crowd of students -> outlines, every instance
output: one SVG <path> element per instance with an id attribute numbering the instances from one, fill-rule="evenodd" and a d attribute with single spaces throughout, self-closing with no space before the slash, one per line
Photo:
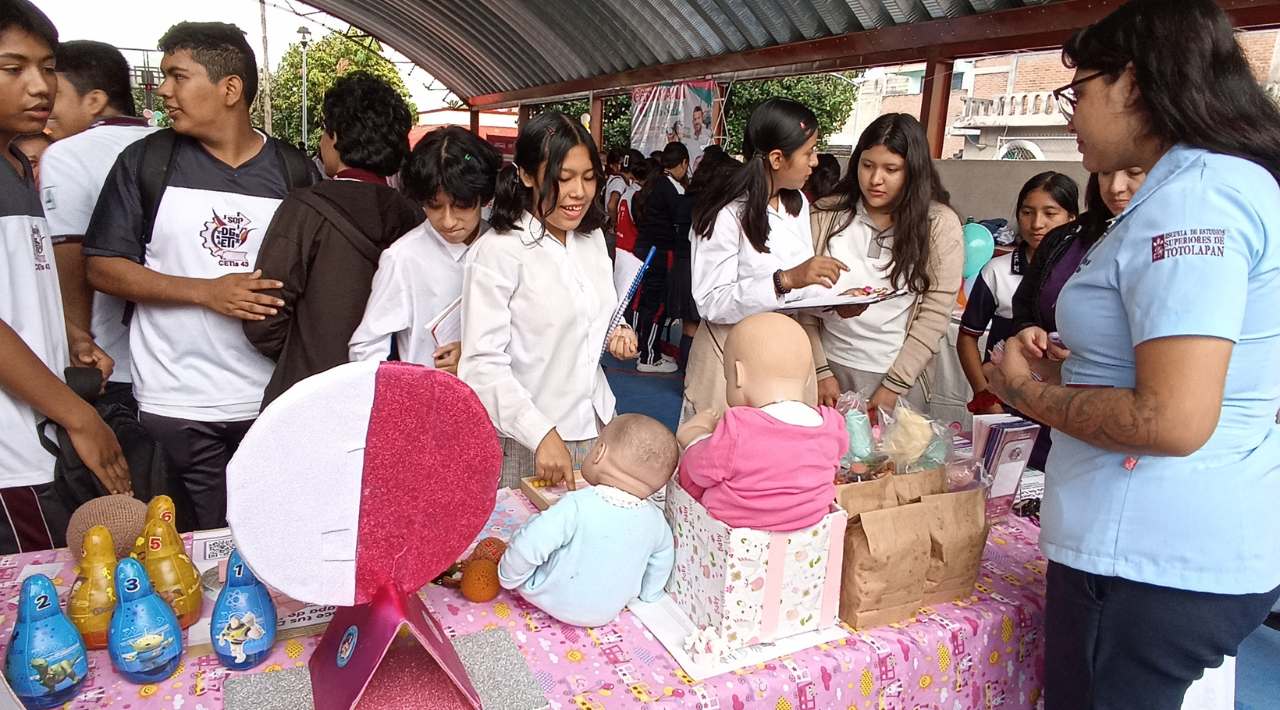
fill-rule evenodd
<path id="1" fill-rule="evenodd" d="M 68 511 L 52 485 L 54 459 L 37 436 L 38 421 L 55 422 L 108 492 L 130 492 L 131 477 L 119 443 L 93 406 L 63 381 L 68 365 L 100 371 L 101 399 L 130 407 L 167 455 L 173 487 L 195 528 L 224 526 L 226 463 L 261 409 L 304 378 L 352 360 L 399 358 L 454 372 L 478 393 L 502 441 L 504 487 L 527 475 L 570 481 L 616 408 L 600 362 L 604 352 L 661 373 L 687 363 L 682 417 L 726 407 L 723 361 L 726 332 L 743 319 L 812 296 L 872 289 L 903 294 L 879 303 L 795 316 L 808 334 L 815 367 L 804 385 L 810 402 L 832 404 L 842 392 L 861 391 L 872 409 L 891 412 L 903 398 L 924 409 L 929 373 L 962 284 L 962 229 L 932 162 L 924 129 L 907 114 L 883 115 L 863 132 L 844 175 L 817 153 L 821 127 L 809 107 L 781 97 L 762 102 L 747 121 L 741 161 L 713 146 L 697 157 L 676 141 L 650 159 L 631 149 L 602 155 L 581 122 L 547 112 L 524 123 L 508 166 L 491 146 L 461 128 L 438 129 L 409 150 L 410 113 L 394 89 L 364 72 L 345 74 L 324 96 L 320 164 L 254 128 L 249 119 L 259 73 L 242 31 L 222 23 L 179 23 L 161 38 L 163 82 L 157 91 L 174 126 L 157 132 L 135 117 L 125 59 L 105 43 L 59 41 L 53 24 L 27 0 L 0 1 L 0 141 L 9 147 L 0 176 L 0 225 L 5 273 L 0 295 L 0 554 L 60 545 Z M 1076 79 L 1057 93 L 1092 174 L 1081 213 L 1076 183 L 1049 172 L 1030 179 L 1014 203 L 1020 244 L 984 267 L 970 294 L 958 350 L 980 412 L 1017 411 L 1054 431 L 1036 453 L 1047 469 L 1041 544 L 1048 558 L 1046 698 L 1051 707 L 1176 707 L 1190 682 L 1236 647 L 1280 596 L 1279 470 L 1280 312 L 1271 304 L 1280 281 L 1280 113 L 1254 82 L 1224 14 L 1211 0 L 1134 0 L 1074 38 L 1063 51 Z M 611 249 L 647 253 L 657 252 L 630 325 L 617 325 Z M 443 343 L 425 326 L 461 303 L 461 337 Z M 662 329 L 674 318 L 685 325 L 678 363 L 661 354 Z"/>

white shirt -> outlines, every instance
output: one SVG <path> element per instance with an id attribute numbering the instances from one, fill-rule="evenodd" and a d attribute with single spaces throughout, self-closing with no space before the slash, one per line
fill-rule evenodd
<path id="1" fill-rule="evenodd" d="M 99 123 L 82 132 L 57 141 L 46 150 L 41 162 L 41 195 L 50 233 L 55 244 L 67 237 L 81 238 L 85 233 L 107 174 L 124 148 L 159 128 L 142 125 L 121 125 Z M 123 324 L 125 301 L 117 297 L 94 291 L 90 329 L 95 341 L 115 362 L 111 381 L 127 383 L 132 382 L 128 327 Z"/>
<path id="2" fill-rule="evenodd" d="M 533 451 L 553 426 L 564 441 L 580 441 L 598 436 L 597 421 L 608 423 L 614 415 L 615 400 L 599 362 L 612 315 L 618 300 L 613 283 L 613 270 L 601 231 L 568 233 L 564 246 L 526 212 L 515 231 L 487 233 L 468 253 L 463 288 L 463 347 L 458 376 L 475 390 L 500 434 Z"/>
<path id="3" fill-rule="evenodd" d="M 822 344 L 828 359 L 844 366 L 872 373 L 886 373 L 893 364 L 906 339 L 906 332 L 914 299 L 906 295 L 870 305 L 859 317 L 844 319 L 837 316 L 824 318 Z M 866 287 L 893 289 L 889 274 L 892 264 L 893 227 L 881 232 L 867 213 L 864 204 L 859 202 L 855 218 L 849 226 L 828 238 L 827 253 L 848 266 L 850 270 L 842 274 L 832 292 L 838 294 L 854 288 Z"/>
<path id="4" fill-rule="evenodd" d="M 798 300 L 814 293 L 814 287 L 795 290 L 780 298 L 775 291 L 773 277 L 775 271 L 793 268 L 814 256 L 808 201 L 803 198 L 802 207 L 797 215 L 792 216 L 783 208 L 768 207 L 769 253 L 757 252 L 743 233 L 738 214 L 745 203 L 739 200 L 723 208 L 717 216 L 711 235 L 705 239 L 691 233 L 692 249 L 692 291 L 700 316 L 712 323 L 731 325 L 758 313 L 775 311 L 789 301 Z"/>
<path id="5" fill-rule="evenodd" d="M 433 368 L 435 349 L 448 343 L 437 343 L 430 327 L 433 321 L 462 294 L 464 259 L 471 245 L 448 243 L 427 220 L 398 239 L 382 253 L 372 284 L 372 290 L 362 321 L 353 333 L 349 345 L 349 356 L 352 361 L 385 360 L 389 354 L 391 336 L 395 337 L 400 359 Z"/>
<path id="6" fill-rule="evenodd" d="M 41 214 L 39 197 L 30 181 L 19 177 L 8 163 L 0 164 L 0 276 L 0 317 L 60 380 L 69 361 L 64 318 L 55 263 L 47 223 Z M 53 480 L 54 459 L 39 443 L 36 426 L 44 418 L 28 404 L 0 388 L 0 488 L 46 484 Z"/>

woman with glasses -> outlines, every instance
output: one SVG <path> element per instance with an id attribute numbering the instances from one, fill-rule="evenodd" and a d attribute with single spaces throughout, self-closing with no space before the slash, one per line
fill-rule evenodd
<path id="1" fill-rule="evenodd" d="M 1211 0 L 1134 0 L 1068 42 L 1063 60 L 1076 70 L 1076 81 L 1059 92 L 1091 173 L 1142 168 L 1147 180 L 1060 291 L 1055 314 L 1061 347 L 1042 328 L 1028 328 L 986 372 L 993 390 L 1002 400 L 1055 429 L 1042 508 L 1041 547 L 1048 559 L 1046 619 L 1046 708 L 1179 708 L 1188 686 L 1208 668 L 1218 666 L 1261 623 L 1280 594 L 1280 441 L 1275 412 L 1280 404 L 1280 231 L 1280 113 L 1256 84 L 1223 11 Z M 1065 358 L 1055 376 L 1051 362 Z M 1032 377 L 1032 362 L 1045 381 Z"/>

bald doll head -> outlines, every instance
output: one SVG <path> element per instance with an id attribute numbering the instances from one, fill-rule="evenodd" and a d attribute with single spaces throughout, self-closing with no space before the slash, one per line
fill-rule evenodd
<path id="1" fill-rule="evenodd" d="M 678 463 L 679 449 L 673 434 L 665 425 L 649 417 L 636 414 L 625 414 L 616 417 L 604 428 L 582 468 L 583 477 L 593 485 L 609 485 L 645 499 L 664 486 L 670 478 Z"/>
<path id="2" fill-rule="evenodd" d="M 726 398 L 729 405 L 759 407 L 782 401 L 807 401 L 807 386 L 814 374 L 813 356 L 809 340 L 803 329 L 793 318 L 777 313 L 763 313 L 746 318 L 733 327 L 725 345 Z"/>

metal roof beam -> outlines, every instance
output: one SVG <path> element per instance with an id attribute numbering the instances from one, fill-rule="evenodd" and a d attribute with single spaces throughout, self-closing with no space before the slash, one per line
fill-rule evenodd
<path id="1" fill-rule="evenodd" d="M 802 74 L 904 63 L 932 58 L 964 57 L 1061 46 L 1076 30 L 1098 21 L 1123 4 L 1123 0 L 1063 0 L 1056 2 L 955 18 L 911 23 L 670 64 L 647 67 L 581 80 L 471 97 L 473 106 L 501 106 L 601 91 L 610 91 L 657 82 L 708 77 L 725 77 L 740 73 Z M 1218 0 L 1238 27 L 1280 26 L 1280 0 Z M 855 13 L 861 0 L 848 0 Z"/>

